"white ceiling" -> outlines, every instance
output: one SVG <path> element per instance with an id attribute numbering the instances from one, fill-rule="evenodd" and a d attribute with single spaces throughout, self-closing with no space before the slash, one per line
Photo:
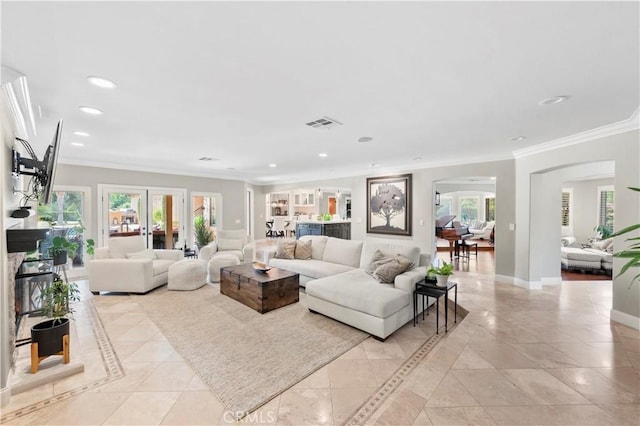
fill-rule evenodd
<path id="1" fill-rule="evenodd" d="M 412 169 L 432 165 L 511 158 L 511 152 L 630 118 L 640 105 L 639 2 L 366 2 L 254 2 L 2 2 L 2 63 L 27 75 L 34 105 L 42 110 L 38 136 L 32 143 L 43 151 L 53 133 L 55 119 L 65 119 L 64 143 L 60 153 L 60 162 L 241 179 L 260 184 L 280 183 Z M 305 123 L 324 116 L 332 117 L 344 124 L 330 130 L 309 128 Z M 105 76 L 119 84 L 115 90 L 100 89 L 86 83 L 89 75 Z M 558 95 L 570 95 L 568 102 L 540 107 L 539 100 Z M 84 104 L 105 110 L 101 117 L 88 116 L 77 109 Z M 72 134 L 76 129 L 92 134 L 83 139 Z M 356 141 L 363 135 L 375 138 L 367 144 Z M 199 157 L 215 157 L 219 161 L 201 162 Z M 509 141 L 520 134 L 528 137 L 522 141 Z M 75 141 L 85 142 L 81 149 L 70 144 Z"/>

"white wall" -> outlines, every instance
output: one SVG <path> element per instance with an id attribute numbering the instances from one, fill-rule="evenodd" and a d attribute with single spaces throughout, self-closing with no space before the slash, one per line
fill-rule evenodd
<path id="1" fill-rule="evenodd" d="M 192 192 L 222 193 L 222 215 L 223 221 L 221 229 L 241 229 L 245 227 L 245 209 L 247 204 L 246 193 L 248 186 L 245 182 L 230 180 L 154 173 L 82 166 L 59 164 L 57 169 L 55 185 L 81 185 L 90 187 L 92 194 L 91 217 L 92 225 L 91 229 L 96 234 L 101 227 L 97 222 L 97 215 L 100 202 L 97 192 L 97 184 L 104 184 L 159 187 L 166 188 L 187 188 L 187 193 L 186 203 L 190 203 Z M 186 239 L 191 242 L 190 228 L 188 225 Z M 96 235 L 91 235 L 94 239 L 99 240 Z M 256 203 L 257 208 L 264 203 Z M 189 215 L 185 220 L 190 220 Z M 260 199 L 256 193 L 256 199 Z"/>
<path id="2" fill-rule="evenodd" d="M 615 228 L 619 229 L 640 222 L 640 196 L 626 187 L 640 187 L 640 131 L 634 130 L 623 133 L 532 155 L 516 159 L 516 215 L 517 219 L 515 277 L 524 284 L 541 282 L 545 280 L 544 272 L 536 268 L 534 259 L 539 256 L 544 256 L 543 251 L 552 252 L 558 248 L 557 238 L 549 238 L 539 231 L 548 226 L 556 226 L 559 230 L 559 224 L 550 225 L 543 214 L 539 214 L 530 208 L 540 202 L 539 196 L 544 192 L 534 186 L 541 184 L 535 176 L 553 172 L 563 167 L 602 161 L 615 161 L 615 185 L 616 196 L 615 205 L 616 217 Z M 634 274 L 628 273 L 619 277 L 620 268 L 624 264 L 623 260 L 614 258 L 613 303 L 612 318 L 617 320 L 626 319 L 627 323 L 638 328 L 640 324 L 640 285 L 637 283 L 631 286 L 630 281 Z M 557 173 L 553 182 L 547 182 L 549 190 L 559 192 L 567 177 Z M 625 237 L 618 237 L 614 242 L 616 248 L 626 247 Z M 560 205 L 559 201 L 550 211 L 559 212 Z M 551 215 L 559 218 L 559 213 Z"/>
<path id="3" fill-rule="evenodd" d="M 6 229 L 21 222 L 21 219 L 15 219 L 10 217 L 11 212 L 19 207 L 20 196 L 13 194 L 11 174 L 11 155 L 15 133 L 13 122 L 5 103 L 4 96 L 0 96 L 0 133 L 2 140 L 0 147 L 0 185 L 2 189 L 2 197 L 0 197 L 0 208 L 2 212 L 0 219 L 0 245 L 2 252 L 0 259 L 0 272 L 1 276 L 0 283 L 0 311 L 3 317 L 0 321 L 0 405 L 5 405 L 10 399 L 10 390 L 7 383 L 10 371 L 13 348 L 10 344 L 10 327 L 14 327 L 14 312 L 10 312 L 7 308 L 9 304 L 8 271 L 8 255 L 6 247 Z"/>

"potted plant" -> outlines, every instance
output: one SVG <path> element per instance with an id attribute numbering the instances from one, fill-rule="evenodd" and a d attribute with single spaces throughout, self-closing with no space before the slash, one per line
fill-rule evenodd
<path id="1" fill-rule="evenodd" d="M 627 263 L 623 265 L 620 271 L 620 275 L 624 274 L 629 268 L 636 267 L 640 267 L 640 237 L 633 237 L 626 240 L 632 243 L 624 250 L 614 253 L 614 256 L 620 258 L 628 259 Z M 632 232 L 640 228 L 640 224 L 634 224 L 610 235 L 609 237 L 615 237 Z M 633 277 L 630 283 L 629 288 L 640 278 L 640 273 Z M 634 191 L 640 192 L 640 188 L 634 187 L 627 187 Z"/>
<path id="2" fill-rule="evenodd" d="M 77 243 L 69 240 L 64 236 L 57 236 L 52 239 L 52 244 L 49 250 L 49 254 L 53 259 L 54 265 L 62 265 L 67 263 L 67 256 L 74 256 L 75 253 L 78 247 Z"/>
<path id="3" fill-rule="evenodd" d="M 198 249 L 200 249 L 206 245 L 213 240 L 213 233 L 206 224 L 203 216 L 197 216 L 194 220 L 194 233 Z"/>
<path id="4" fill-rule="evenodd" d="M 443 261 L 442 265 L 438 266 L 431 266 L 427 272 L 427 276 L 435 275 L 437 280 L 437 286 L 442 287 L 447 287 L 448 277 L 453 274 L 453 263 L 447 263 Z"/>
<path id="5" fill-rule="evenodd" d="M 48 319 L 32 326 L 31 331 L 32 352 L 31 357 L 31 373 L 37 373 L 39 361 L 51 355 L 63 354 L 63 362 L 68 363 L 70 359 L 69 352 L 69 315 L 75 311 L 69 302 L 80 301 L 77 284 L 64 281 L 58 274 L 54 274 L 54 279 L 51 285 L 43 288 L 39 296 L 43 313 Z"/>

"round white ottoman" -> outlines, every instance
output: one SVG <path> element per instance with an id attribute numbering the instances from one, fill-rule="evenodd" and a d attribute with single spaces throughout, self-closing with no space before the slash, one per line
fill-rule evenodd
<path id="1" fill-rule="evenodd" d="M 184 259 L 173 264 L 169 267 L 168 274 L 168 290 L 194 290 L 199 288 L 206 284 L 207 266 L 206 262 L 202 260 L 192 259 Z"/>
<path id="2" fill-rule="evenodd" d="M 239 265 L 240 261 L 237 256 L 230 254 L 222 254 L 215 256 L 210 260 L 208 264 L 209 278 L 210 282 L 220 282 L 220 269 L 224 267 L 231 266 Z"/>

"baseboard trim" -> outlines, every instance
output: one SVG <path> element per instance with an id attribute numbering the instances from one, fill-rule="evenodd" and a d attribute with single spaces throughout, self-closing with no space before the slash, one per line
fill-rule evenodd
<path id="1" fill-rule="evenodd" d="M 558 285 L 562 284 L 562 277 L 542 277 L 541 279 L 541 283 L 543 286 L 546 285 Z"/>
<path id="2" fill-rule="evenodd" d="M 640 317 L 636 317 L 617 310 L 611 309 L 610 314 L 610 319 L 640 331 Z"/>
<path id="3" fill-rule="evenodd" d="M 515 277 L 496 274 L 494 277 L 495 280 L 502 283 L 513 284 L 514 284 L 514 278 Z"/>
<path id="4" fill-rule="evenodd" d="M 528 281 L 516 278 L 514 278 L 514 285 L 520 287 L 531 290 L 538 290 L 542 289 L 542 285 L 541 281 Z"/>
<path id="5" fill-rule="evenodd" d="M 11 397 L 11 389 L 9 386 L 3 387 L 5 388 L 0 389 L 0 407 L 3 407 L 7 405 L 10 401 Z"/>

